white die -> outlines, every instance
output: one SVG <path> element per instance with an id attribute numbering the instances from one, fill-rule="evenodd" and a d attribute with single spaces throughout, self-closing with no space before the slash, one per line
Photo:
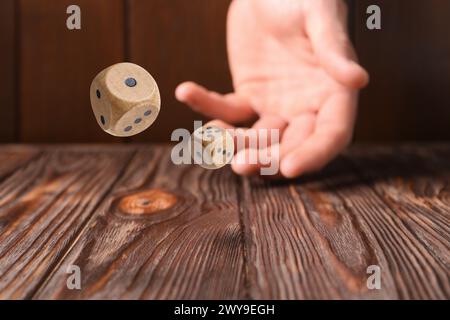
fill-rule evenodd
<path id="1" fill-rule="evenodd" d="M 190 141 L 191 145 L 190 149 L 192 158 L 195 164 L 198 164 L 207 169 L 218 169 L 230 163 L 234 155 L 234 141 L 232 135 L 226 130 L 222 128 L 211 126 L 204 126 L 194 131 Z"/>

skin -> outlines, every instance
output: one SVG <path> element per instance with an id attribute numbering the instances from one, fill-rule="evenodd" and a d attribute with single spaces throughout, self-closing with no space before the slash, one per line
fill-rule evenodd
<path id="1" fill-rule="evenodd" d="M 281 137 L 279 147 L 280 175 L 287 178 L 293 178 L 308 172 L 319 170 L 340 153 L 351 142 L 357 110 L 358 90 L 368 84 L 369 75 L 356 61 L 356 56 L 347 34 L 347 8 L 342 0 L 234 0 L 229 9 L 227 24 L 227 37 L 229 61 L 235 91 L 224 95 L 210 91 L 193 82 L 186 82 L 179 85 L 175 92 L 177 99 L 187 104 L 194 110 L 215 119 L 212 124 L 231 129 L 235 125 L 255 121 L 252 128 L 279 129 Z M 259 174 L 259 165 L 241 164 L 242 157 L 248 156 L 249 149 L 243 149 L 236 154 L 232 167 L 235 172 L 242 175 Z"/>

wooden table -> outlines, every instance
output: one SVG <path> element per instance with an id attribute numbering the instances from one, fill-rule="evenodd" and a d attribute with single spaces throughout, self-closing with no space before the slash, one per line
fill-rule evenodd
<path id="1" fill-rule="evenodd" d="M 228 168 L 210 171 L 194 166 L 175 166 L 170 162 L 170 147 L 150 145 L 96 146 L 0 146 L 0 298 L 69 299 L 75 298 L 126 299 L 163 299 L 170 298 L 193 299 L 338 299 L 342 298 L 383 299 L 450 299 L 450 293 L 450 143 L 432 146 L 358 147 L 352 149 L 319 173 L 288 182 L 273 182 L 235 176 Z M 380 266 L 381 289 L 367 289 L 368 266 Z M 69 290 L 66 285 L 73 265 L 80 267 L 82 289 Z"/>

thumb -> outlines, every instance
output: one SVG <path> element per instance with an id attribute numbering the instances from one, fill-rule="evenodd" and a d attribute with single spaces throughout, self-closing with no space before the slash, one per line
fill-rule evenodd
<path id="1" fill-rule="evenodd" d="M 369 76 L 366 70 L 361 67 L 356 61 L 356 55 L 347 33 L 347 8 L 345 4 L 342 0 L 335 0 L 331 1 L 316 1 L 311 6 L 306 19 L 306 31 L 319 62 L 328 74 L 343 85 L 357 89 L 366 86 L 369 80 Z"/>

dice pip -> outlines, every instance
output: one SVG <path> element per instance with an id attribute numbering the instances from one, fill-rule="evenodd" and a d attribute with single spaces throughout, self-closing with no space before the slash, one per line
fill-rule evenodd
<path id="1" fill-rule="evenodd" d="M 114 136 L 123 137 L 135 135 L 147 129 L 156 119 L 159 113 L 161 103 L 159 90 L 155 80 L 145 69 L 135 64 L 129 63 L 120 63 L 109 67 L 99 73 L 92 82 L 90 89 L 90 99 L 92 108 L 96 119 L 100 127 L 106 132 Z"/>
<path id="2" fill-rule="evenodd" d="M 234 155 L 234 140 L 231 134 L 226 130 L 222 128 L 211 126 L 204 126 L 194 131 L 194 132 L 191 136 L 190 144 L 191 156 L 195 163 L 207 169 L 217 169 L 222 167 L 231 162 Z"/>

